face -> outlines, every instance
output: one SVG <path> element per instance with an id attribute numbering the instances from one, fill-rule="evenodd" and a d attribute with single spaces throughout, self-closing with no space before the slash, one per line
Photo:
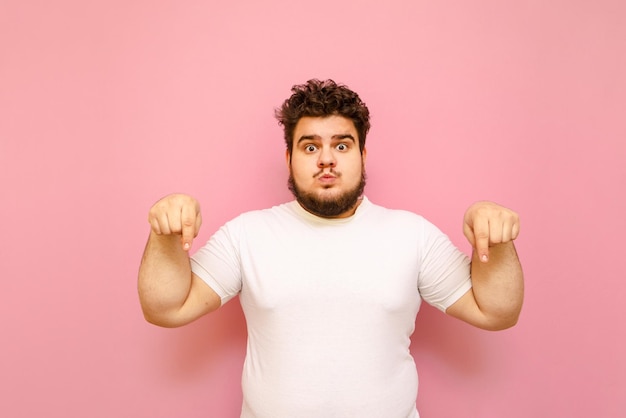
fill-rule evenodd
<path id="1" fill-rule="evenodd" d="M 353 121 L 341 116 L 333 115 L 325 117 L 301 117 L 294 130 L 292 155 L 287 152 L 286 158 L 290 174 L 288 186 L 300 204 L 308 211 L 318 216 L 330 218 L 340 218 L 352 215 L 359 203 L 365 184 L 365 168 L 366 150 L 360 151 L 358 137 Z"/>

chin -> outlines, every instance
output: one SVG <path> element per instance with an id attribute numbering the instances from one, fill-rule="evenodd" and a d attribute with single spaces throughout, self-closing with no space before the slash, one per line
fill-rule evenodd
<path id="1" fill-rule="evenodd" d="M 309 211 L 317 215 L 324 217 L 334 217 L 342 215 L 353 208 L 362 194 L 366 183 L 365 173 L 363 170 L 360 182 L 353 188 L 338 187 L 337 185 L 332 185 L 306 190 L 299 188 L 290 172 L 288 184 L 290 190 L 302 206 Z"/>

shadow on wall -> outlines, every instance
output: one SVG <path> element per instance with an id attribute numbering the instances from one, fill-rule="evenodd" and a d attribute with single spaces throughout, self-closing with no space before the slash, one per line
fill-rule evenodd
<path id="1" fill-rule="evenodd" d="M 234 364 L 239 361 L 243 364 L 247 340 L 245 320 L 237 297 L 217 311 L 197 320 L 191 324 L 172 330 L 176 335 L 169 332 L 162 333 L 164 351 L 158 356 L 160 360 L 159 367 L 168 379 L 182 380 L 206 379 L 207 373 L 214 376 L 222 373 L 225 367 L 232 367 L 236 369 L 235 378 L 239 380 L 241 366 Z"/>
<path id="2" fill-rule="evenodd" d="M 454 369 L 455 374 L 471 377 L 479 375 L 488 367 L 493 367 L 493 358 L 489 358 L 489 351 L 485 345 L 485 336 L 492 332 L 477 329 L 456 319 L 447 316 L 438 310 L 426 304 L 422 304 L 416 322 L 416 328 L 412 338 L 411 351 L 415 358 L 419 371 L 433 364 L 450 369 Z"/>

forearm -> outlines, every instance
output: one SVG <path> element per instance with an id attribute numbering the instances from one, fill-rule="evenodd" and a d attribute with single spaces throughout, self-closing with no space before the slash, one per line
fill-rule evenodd
<path id="1" fill-rule="evenodd" d="M 471 272 L 474 296 L 479 309 L 488 321 L 496 328 L 508 328 L 517 322 L 522 307 L 524 290 L 523 273 L 513 241 L 495 245 L 489 248 L 489 261 L 485 263 L 480 261 L 475 251 L 472 257 Z"/>
<path id="2" fill-rule="evenodd" d="M 148 321 L 159 324 L 166 318 L 181 308 L 188 297 L 191 287 L 191 271 L 188 253 L 181 248 L 180 236 L 170 235 L 158 235 L 151 233 L 146 246 L 139 270 L 138 281 L 138 291 L 143 313 Z"/>

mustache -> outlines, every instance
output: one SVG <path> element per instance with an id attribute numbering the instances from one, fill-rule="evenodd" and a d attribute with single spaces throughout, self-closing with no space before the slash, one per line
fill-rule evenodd
<path id="1" fill-rule="evenodd" d="M 325 171 L 325 169 L 322 169 L 313 175 L 314 178 L 316 178 L 325 174 L 332 174 L 336 176 L 337 177 L 341 177 L 342 173 L 337 171 L 333 168 L 330 168 L 330 171 Z"/>

